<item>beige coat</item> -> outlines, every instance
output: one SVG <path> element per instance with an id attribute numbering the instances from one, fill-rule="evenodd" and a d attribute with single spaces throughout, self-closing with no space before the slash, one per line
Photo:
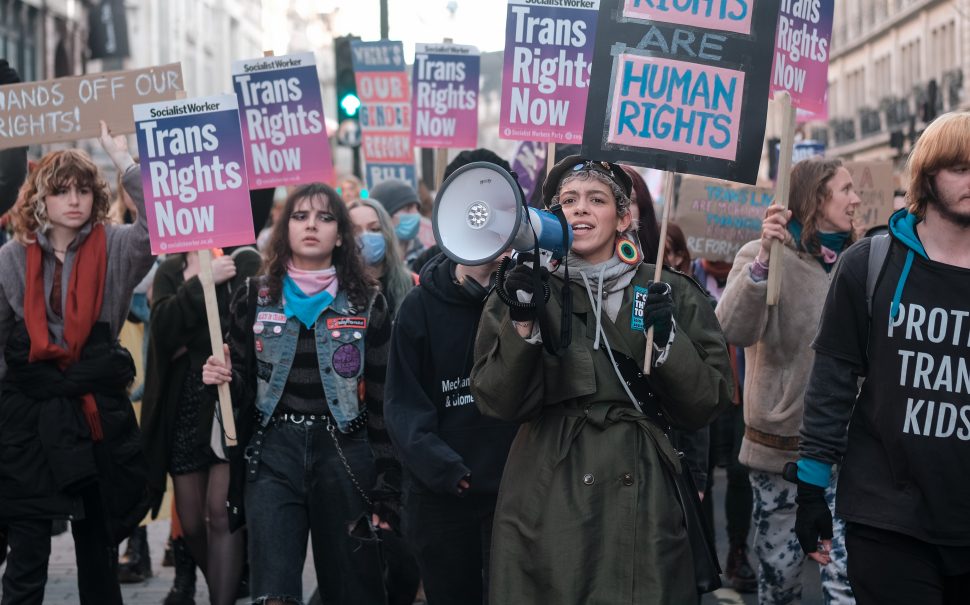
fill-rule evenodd
<path id="1" fill-rule="evenodd" d="M 789 246 L 785 246 L 779 301 L 775 307 L 768 307 L 766 301 L 767 281 L 756 283 L 750 278 L 750 266 L 761 248 L 760 239 L 742 246 L 736 257 L 724 291 L 715 311 L 728 343 L 745 348 L 744 405 L 745 434 L 739 456 L 740 463 L 756 470 L 781 473 L 785 463 L 798 459 L 797 445 L 803 410 L 803 400 L 814 358 L 813 342 L 832 275 L 826 272 L 816 259 Z"/>

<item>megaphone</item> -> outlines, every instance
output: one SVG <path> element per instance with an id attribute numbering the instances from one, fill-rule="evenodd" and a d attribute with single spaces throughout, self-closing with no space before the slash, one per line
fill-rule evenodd
<path id="1" fill-rule="evenodd" d="M 572 229 L 567 227 L 567 236 L 564 241 L 562 224 L 553 213 L 526 207 L 521 189 L 513 176 L 502 168 L 489 162 L 472 162 L 456 170 L 442 185 L 435 199 L 433 225 L 435 239 L 445 254 L 457 263 L 472 266 L 486 264 L 495 260 L 510 248 L 522 252 L 533 251 L 537 243 L 542 256 L 557 261 L 565 257 L 572 243 Z"/>

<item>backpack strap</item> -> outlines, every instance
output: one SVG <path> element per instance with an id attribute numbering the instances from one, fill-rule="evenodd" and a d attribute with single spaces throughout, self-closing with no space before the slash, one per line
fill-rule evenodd
<path id="1" fill-rule="evenodd" d="M 872 318 L 872 306 L 874 293 L 879 278 L 882 272 L 882 268 L 888 256 L 891 244 L 890 234 L 881 234 L 870 238 L 870 245 L 866 283 L 866 299 L 868 315 Z"/>

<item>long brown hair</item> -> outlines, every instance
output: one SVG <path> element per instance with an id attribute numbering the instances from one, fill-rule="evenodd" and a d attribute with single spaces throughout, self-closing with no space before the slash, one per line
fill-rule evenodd
<path id="1" fill-rule="evenodd" d="M 329 210 L 337 220 L 338 237 L 342 244 L 333 249 L 332 263 L 336 270 L 339 288 L 347 293 L 350 303 L 360 309 L 366 308 L 371 297 L 377 288 L 377 283 L 367 276 L 346 205 L 334 189 L 324 183 L 310 183 L 297 188 L 290 193 L 284 204 L 280 219 L 273 225 L 262 272 L 266 276 L 270 299 L 280 301 L 283 277 L 287 274 L 287 266 L 293 256 L 289 240 L 289 218 L 296 204 L 303 199 L 323 198 L 327 200 Z"/>
<path id="2" fill-rule="evenodd" d="M 818 222 L 822 216 L 824 203 L 833 196 L 828 184 L 842 166 L 842 162 L 838 159 L 809 158 L 798 162 L 792 169 L 790 182 L 789 207 L 792 212 L 792 219 L 797 221 L 802 225 L 801 241 L 799 242 L 801 249 L 815 256 L 821 256 L 821 248 L 818 235 Z M 849 243 L 855 240 L 855 235 L 850 229 Z"/>
<path id="3" fill-rule="evenodd" d="M 46 206 L 46 197 L 59 189 L 73 184 L 79 187 L 89 187 L 92 191 L 94 200 L 89 221 L 95 223 L 106 223 L 110 204 L 110 192 L 108 184 L 98 168 L 86 153 L 77 149 L 67 149 L 49 153 L 42 158 L 35 169 L 31 171 L 19 193 L 19 201 L 12 214 L 13 224 L 16 239 L 25 244 L 33 243 L 36 233 L 44 231 L 48 228 Z"/>

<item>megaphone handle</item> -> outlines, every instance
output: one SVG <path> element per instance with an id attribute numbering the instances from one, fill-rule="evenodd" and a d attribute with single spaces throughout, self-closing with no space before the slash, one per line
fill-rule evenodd
<path id="1" fill-rule="evenodd" d="M 661 229 L 657 255 L 655 259 L 655 269 L 653 281 L 658 283 L 661 279 L 663 263 L 665 257 L 665 248 L 669 219 L 670 210 L 673 205 L 673 192 L 675 172 L 669 169 L 666 173 L 664 189 L 664 203 L 661 224 Z M 654 330 L 652 325 L 648 330 L 646 336 L 646 345 L 644 357 L 644 375 L 650 375 L 652 367 L 652 355 L 654 340 Z"/>

